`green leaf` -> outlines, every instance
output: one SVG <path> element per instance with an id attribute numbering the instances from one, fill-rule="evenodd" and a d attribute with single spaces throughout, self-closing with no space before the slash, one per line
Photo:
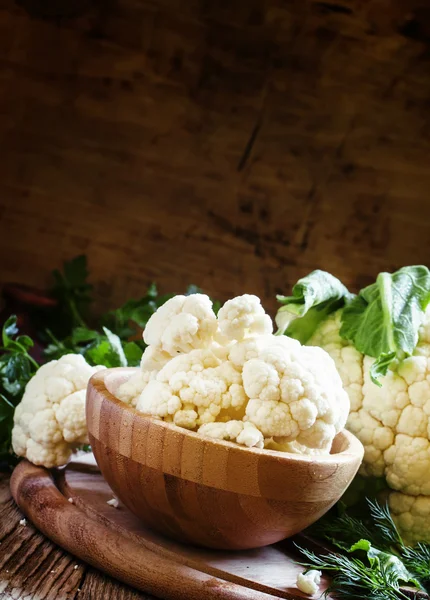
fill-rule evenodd
<path id="1" fill-rule="evenodd" d="M 370 368 L 370 375 L 371 379 L 376 385 L 381 386 L 380 378 L 386 375 L 391 364 L 395 360 L 396 356 L 396 352 L 391 352 L 387 353 L 382 353 L 372 364 Z"/>
<path id="2" fill-rule="evenodd" d="M 27 350 L 31 349 L 34 345 L 33 341 L 29 336 L 25 335 L 20 335 L 22 336 L 18 336 L 16 340 L 23 349 Z"/>
<path id="3" fill-rule="evenodd" d="M 12 337 L 18 333 L 17 321 L 17 317 L 15 315 L 11 315 L 6 321 L 3 326 L 2 331 L 2 342 L 4 347 L 6 348 L 10 342 Z"/>
<path id="4" fill-rule="evenodd" d="M 102 340 L 97 342 L 90 346 L 85 350 L 84 355 L 85 359 L 93 366 L 98 365 L 103 365 L 109 368 L 121 366 L 119 363 L 118 358 L 112 351 L 111 345 L 107 339 Z"/>
<path id="5" fill-rule="evenodd" d="M 342 307 L 354 297 L 337 278 L 324 271 L 316 270 L 300 280 L 293 286 L 292 296 L 277 295 L 277 299 L 283 306 L 277 311 L 276 322 L 278 328 L 277 335 L 285 334 L 298 340 L 302 343 L 306 343 L 317 327 L 328 315 Z"/>
<path id="6" fill-rule="evenodd" d="M 392 274 L 380 272 L 375 283 L 365 288 L 344 307 L 340 334 L 343 338 L 352 342 L 357 350 L 364 354 L 377 359 L 371 370 L 371 377 L 376 382 L 385 374 L 394 359 L 412 354 L 418 341 L 418 332 L 424 312 L 430 301 L 430 272 L 426 266 L 412 266 L 403 268 Z"/>
<path id="7" fill-rule="evenodd" d="M 32 357 L 28 354 L 28 350 L 33 346 L 33 341 L 27 336 L 18 336 L 17 320 L 14 315 L 7 319 L 2 328 L 2 339 L 3 345 L 0 349 L 0 463 L 12 464 L 15 460 L 11 450 L 11 436 L 13 425 L 13 418 L 15 407 L 21 400 L 25 390 L 25 386 L 39 367 Z"/>
<path id="8" fill-rule="evenodd" d="M 196 285 L 194 284 L 190 284 L 187 288 L 185 294 L 186 296 L 194 294 L 199 294 L 203 293 L 202 289 Z"/>
<path id="9" fill-rule="evenodd" d="M 108 340 L 111 347 L 112 351 L 118 358 L 119 366 L 127 367 L 127 361 L 121 342 L 120 338 L 115 334 L 105 327 L 102 328 Z"/>
<path id="10" fill-rule="evenodd" d="M 123 348 L 126 359 L 128 366 L 139 366 L 142 356 L 143 350 L 137 343 L 133 342 L 127 342 L 123 344 Z"/>
<path id="11" fill-rule="evenodd" d="M 371 568 L 382 570 L 389 578 L 398 582 L 411 583 L 415 585 L 416 587 L 421 588 L 421 584 L 412 573 L 409 572 L 399 557 L 391 553 L 379 550 L 373 546 L 367 539 L 361 539 L 352 546 L 347 552 L 352 553 L 358 551 L 364 551 L 366 554 Z"/>
<path id="12" fill-rule="evenodd" d="M 78 327 L 73 329 L 71 336 L 71 343 L 74 345 L 78 345 L 78 344 L 92 341 L 98 338 L 100 334 L 97 331 L 88 329 L 84 327 Z"/>
<path id="13" fill-rule="evenodd" d="M 87 281 L 88 276 L 87 259 L 85 255 L 80 255 L 69 261 L 64 262 L 63 267 L 63 271 L 53 270 L 54 285 L 51 291 L 51 295 L 57 300 L 58 304 L 57 309 L 52 311 L 48 327 L 57 335 L 64 337 L 69 334 L 74 327 L 85 327 L 84 317 L 89 305 L 92 300 L 91 295 L 92 287 Z"/>
<path id="14" fill-rule="evenodd" d="M 103 365 L 109 368 L 127 366 L 127 362 L 121 342 L 117 336 L 105 328 L 106 336 L 107 337 L 100 335 L 98 339 L 88 346 L 85 349 L 83 353 L 86 360 L 92 365 Z"/>

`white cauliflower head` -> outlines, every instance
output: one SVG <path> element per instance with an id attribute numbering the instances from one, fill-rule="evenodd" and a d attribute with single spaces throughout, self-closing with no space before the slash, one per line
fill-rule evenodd
<path id="1" fill-rule="evenodd" d="M 413 498 L 427 498 L 430 504 L 430 484 L 428 480 L 430 465 L 430 309 L 428 309 L 419 332 L 419 340 L 412 356 L 393 363 L 387 373 L 381 380 L 381 388 L 374 384 L 370 377 L 370 369 L 374 359 L 364 356 L 340 336 L 341 315 L 339 311 L 327 319 L 317 330 L 308 343 L 323 347 L 333 358 L 351 402 L 351 410 L 346 427 L 359 438 L 365 449 L 364 459 L 360 471 L 365 476 L 385 476 L 388 486 L 399 492 L 391 495 L 390 506 L 397 518 L 403 532 L 407 531 L 405 523 L 413 518 L 403 506 L 400 511 L 401 496 L 405 496 L 405 503 L 415 507 L 424 503 Z M 419 527 L 416 523 L 411 531 L 410 539 L 430 541 L 430 528 L 423 527 L 419 538 L 417 538 Z M 414 519 L 418 523 L 421 518 L 415 515 Z"/>
<path id="2" fill-rule="evenodd" d="M 70 354 L 41 366 L 32 379 L 27 384 L 23 398 L 15 410 L 12 434 L 12 445 L 16 454 L 25 457 L 36 465 L 42 465 L 48 468 L 64 465 L 74 450 L 88 441 L 85 414 L 85 401 L 87 382 L 93 374 L 104 367 L 91 367 L 81 355 Z"/>

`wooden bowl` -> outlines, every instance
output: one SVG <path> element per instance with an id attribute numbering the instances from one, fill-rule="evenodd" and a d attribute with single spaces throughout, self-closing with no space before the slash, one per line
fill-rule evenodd
<path id="1" fill-rule="evenodd" d="M 363 446 L 350 432 L 342 431 L 334 440 L 332 454 L 322 457 L 309 457 L 267 450 L 245 448 L 229 442 L 215 441 L 157 419 L 143 415 L 114 397 L 115 390 L 136 369 L 106 369 L 92 376 L 88 386 L 86 411 L 90 442 L 101 472 L 117 497 L 149 527 L 179 541 L 219 549 L 244 549 L 265 546 L 286 538 L 304 529 L 323 515 L 341 496 L 356 474 L 363 456 Z"/>

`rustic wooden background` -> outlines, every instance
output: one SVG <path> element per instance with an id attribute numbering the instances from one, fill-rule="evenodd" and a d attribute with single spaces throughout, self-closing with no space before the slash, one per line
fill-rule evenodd
<path id="1" fill-rule="evenodd" d="M 296 279 L 315 267 L 329 269 L 354 288 L 368 282 L 379 270 L 428 261 L 430 246 L 430 2 L 421 0 L 119 0 L 0 0 L 0 281 L 12 280 L 43 285 L 53 267 L 76 254 L 87 253 L 100 307 L 112 306 L 141 292 L 152 279 L 164 290 L 181 290 L 192 281 L 219 298 L 246 291 L 257 293 L 274 310 L 274 293 L 287 290 Z"/>

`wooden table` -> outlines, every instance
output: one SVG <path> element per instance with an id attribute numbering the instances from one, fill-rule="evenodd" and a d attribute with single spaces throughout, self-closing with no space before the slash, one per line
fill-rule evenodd
<path id="1" fill-rule="evenodd" d="M 20 525 L 23 515 L 13 501 L 9 488 L 9 474 L 0 473 L 0 600 L 66 600 L 77 599 L 82 600 L 112 598 L 116 600 L 127 600 L 150 599 L 154 597 L 135 591 L 88 566 L 62 550 L 49 541 L 29 524 Z"/>

